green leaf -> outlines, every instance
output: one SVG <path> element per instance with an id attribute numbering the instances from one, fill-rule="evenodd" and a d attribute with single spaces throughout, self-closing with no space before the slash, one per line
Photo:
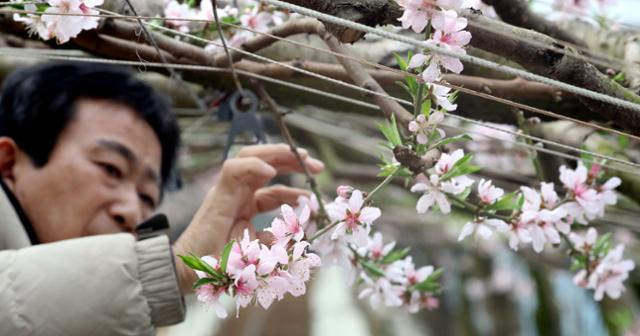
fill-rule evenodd
<path id="1" fill-rule="evenodd" d="M 610 247 L 610 243 L 611 233 L 607 233 L 598 238 L 593 248 L 593 253 L 597 256 L 602 256 L 606 255 L 609 251 Z"/>
<path id="2" fill-rule="evenodd" d="M 629 139 L 628 137 L 623 135 L 619 135 L 618 138 L 618 146 L 621 152 L 629 148 Z"/>
<path id="3" fill-rule="evenodd" d="M 473 140 L 473 138 L 467 134 L 463 134 L 457 136 L 445 138 L 440 141 L 432 147 L 438 147 L 446 145 L 451 143 L 463 141 Z"/>
<path id="4" fill-rule="evenodd" d="M 400 69 L 406 71 L 408 67 L 408 58 L 409 60 L 411 56 L 411 52 L 410 51 L 407 59 L 406 59 L 396 53 L 394 53 L 394 57 Z"/>
<path id="5" fill-rule="evenodd" d="M 218 280 L 222 280 L 223 276 L 220 272 L 214 269 L 200 258 L 192 254 L 193 255 L 185 256 L 179 255 L 179 256 L 185 264 L 188 267 L 194 270 L 200 271 L 208 274 L 214 278 Z"/>
<path id="6" fill-rule="evenodd" d="M 371 274 L 380 277 L 386 276 L 385 275 L 384 271 L 379 268 L 375 265 L 365 260 L 360 259 L 360 262 L 364 269 L 370 273 Z"/>
<path id="7" fill-rule="evenodd" d="M 421 112 L 427 117 L 430 115 L 431 111 L 432 102 L 430 99 L 426 99 L 422 104 L 422 107 Z"/>
<path id="8" fill-rule="evenodd" d="M 400 81 L 396 81 L 396 85 L 397 84 L 401 87 L 410 95 L 412 95 L 412 91 L 411 90 L 405 83 Z"/>
<path id="9" fill-rule="evenodd" d="M 415 77 L 411 76 L 405 76 L 405 83 L 406 81 L 408 88 L 409 86 L 411 96 L 415 99 L 415 97 L 416 97 L 419 85 Z"/>
<path id="10" fill-rule="evenodd" d="M 425 292 L 434 292 L 440 289 L 441 285 L 437 281 L 442 275 L 445 270 L 441 268 L 436 270 L 432 274 L 419 284 L 414 285 L 414 289 Z"/>
<path id="11" fill-rule="evenodd" d="M 402 138 L 398 129 L 395 117 L 393 114 L 391 117 L 391 121 L 386 121 L 382 123 L 378 124 L 378 128 L 389 142 L 391 144 L 391 148 L 394 148 L 395 146 L 402 145 Z"/>
<path id="12" fill-rule="evenodd" d="M 410 251 L 410 247 L 406 247 L 406 248 L 399 250 L 394 250 L 387 254 L 381 261 L 382 264 L 390 264 L 407 256 Z"/>
<path id="13" fill-rule="evenodd" d="M 457 198 L 461 200 L 466 200 L 469 195 L 471 194 L 472 190 L 472 188 L 465 188 L 465 189 L 461 194 L 457 195 Z"/>
<path id="14" fill-rule="evenodd" d="M 201 278 L 193 285 L 193 289 L 197 289 L 197 288 L 202 286 L 208 284 L 212 283 L 217 284 L 219 283 L 219 280 L 212 278 Z"/>
<path id="15" fill-rule="evenodd" d="M 513 210 L 519 209 L 522 207 L 518 204 L 519 202 L 518 196 L 520 191 L 513 191 L 513 192 L 506 194 L 494 203 L 485 207 L 486 210 L 490 211 Z"/>
<path id="16" fill-rule="evenodd" d="M 444 268 L 442 268 L 435 270 L 427 279 L 427 280 L 436 281 L 441 277 L 444 272 Z"/>
<path id="17" fill-rule="evenodd" d="M 471 154 L 467 154 L 459 160 L 452 166 L 448 172 L 443 175 L 440 179 L 442 181 L 446 181 L 452 178 L 463 175 L 474 173 L 482 169 L 476 166 L 470 165 L 469 162 L 473 156 Z"/>
<path id="18" fill-rule="evenodd" d="M 235 240 L 232 240 L 225 245 L 221 256 L 220 267 L 221 271 L 226 274 L 226 270 L 229 257 L 232 248 L 234 243 L 235 243 Z"/>
<path id="19" fill-rule="evenodd" d="M 571 272 L 575 272 L 579 270 L 584 269 L 586 265 L 585 261 L 583 260 L 584 258 L 584 256 L 582 256 L 583 258 L 577 258 L 573 259 L 572 264 L 570 270 Z"/>

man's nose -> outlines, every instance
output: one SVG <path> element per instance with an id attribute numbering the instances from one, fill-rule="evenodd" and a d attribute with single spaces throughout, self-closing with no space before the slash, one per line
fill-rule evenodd
<path id="1" fill-rule="evenodd" d="M 142 220 L 142 211 L 141 202 L 135 189 L 136 188 L 129 188 L 125 191 L 123 190 L 118 196 L 117 200 L 110 205 L 110 215 L 115 222 L 124 230 L 128 232 L 133 232 L 137 224 L 139 224 Z"/>

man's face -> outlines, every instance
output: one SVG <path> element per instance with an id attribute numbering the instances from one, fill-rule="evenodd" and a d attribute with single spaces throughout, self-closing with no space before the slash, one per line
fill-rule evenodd
<path id="1" fill-rule="evenodd" d="M 159 181 L 161 162 L 161 146 L 151 127 L 128 106 L 106 100 L 82 99 L 77 102 L 75 116 L 61 134 L 47 164 L 39 168 L 34 166 L 24 152 L 18 151 L 13 172 L 13 180 L 9 184 L 33 225 L 39 239 L 44 243 L 83 236 L 120 232 L 131 232 L 140 222 L 149 217 L 157 204 L 160 192 Z"/>

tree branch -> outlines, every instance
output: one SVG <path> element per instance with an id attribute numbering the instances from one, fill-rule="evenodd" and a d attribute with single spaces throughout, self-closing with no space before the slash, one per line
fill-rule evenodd
<path id="1" fill-rule="evenodd" d="M 474 24 L 467 27 L 473 37 L 470 43 L 474 47 L 488 51 L 514 61 L 530 71 L 574 85 L 622 99 L 640 103 L 640 97 L 611 80 L 592 65 L 584 60 L 571 48 L 546 35 L 517 27 L 485 17 L 475 11 L 467 10 L 461 14 Z M 388 24 L 399 25 L 398 19 L 402 14 L 402 10 L 395 0 L 368 0 L 346 1 L 318 0 L 287 0 L 289 2 L 370 26 Z M 636 134 L 640 134 L 640 113 L 625 108 L 619 107 L 582 97 L 577 97 L 592 111 L 600 114 L 620 127 Z M 337 36 L 343 42 L 354 42 L 353 36 L 363 36 L 350 33 L 338 32 Z M 566 55 L 551 49 L 538 46 L 539 43 L 566 50 Z M 536 41 L 536 45 L 526 41 Z M 488 26 L 492 29 L 483 29 Z M 500 34 L 495 32 L 505 32 Z"/>

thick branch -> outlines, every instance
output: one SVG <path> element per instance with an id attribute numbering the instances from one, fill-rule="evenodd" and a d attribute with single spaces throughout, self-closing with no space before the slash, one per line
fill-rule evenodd
<path id="1" fill-rule="evenodd" d="M 466 11 L 462 14 L 472 22 L 468 28 L 472 35 L 471 46 L 491 52 L 517 62 L 529 71 L 594 91 L 635 102 L 640 103 L 640 97 L 609 79 L 592 65 L 581 58 L 574 50 L 543 34 L 509 25 L 505 23 L 487 18 L 473 11 Z M 402 10 L 395 0 L 362 0 L 350 2 L 326 0 L 289 0 L 289 2 L 371 26 L 390 24 L 399 25 L 397 20 L 402 14 Z M 640 134 L 640 114 L 635 111 L 582 97 L 578 97 L 590 110 L 601 115 L 619 126 L 635 134 Z M 552 49 L 539 47 L 539 43 L 566 50 L 566 54 L 561 54 Z M 341 35 L 336 35 L 344 42 L 353 42 L 353 39 L 343 39 Z M 527 41 L 536 41 L 535 45 Z"/>

